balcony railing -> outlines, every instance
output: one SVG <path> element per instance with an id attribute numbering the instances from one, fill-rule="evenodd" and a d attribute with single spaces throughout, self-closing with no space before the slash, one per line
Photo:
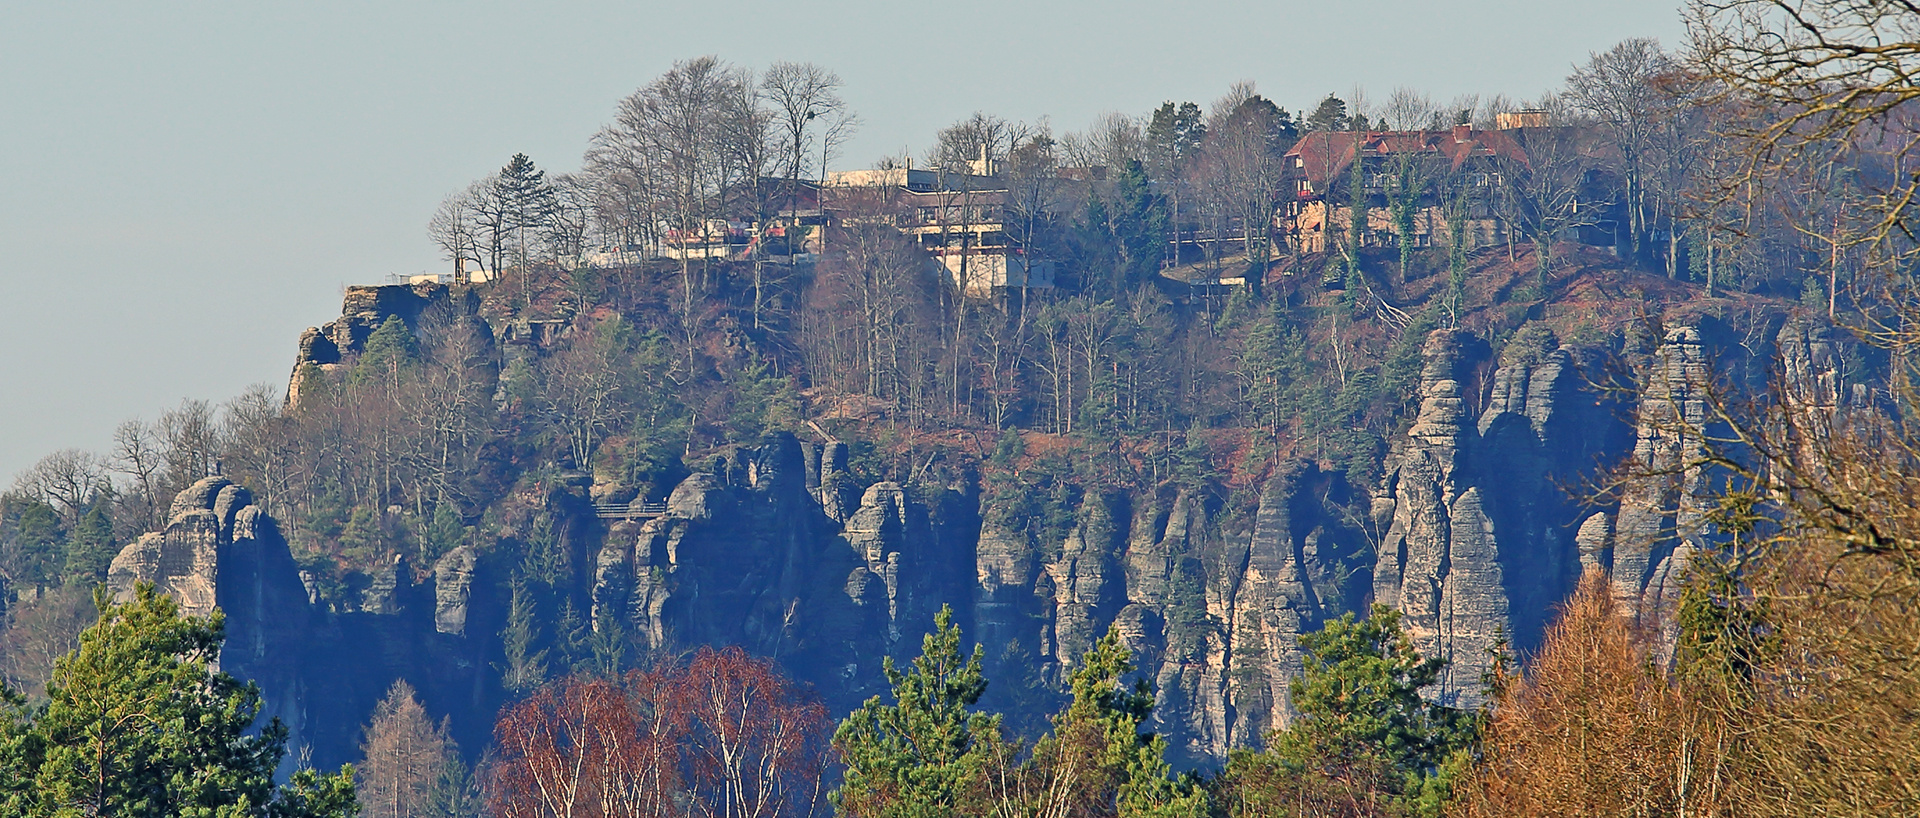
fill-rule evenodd
<path id="1" fill-rule="evenodd" d="M 597 517 L 601 519 L 648 519 L 661 516 L 667 511 L 665 503 L 634 502 L 625 504 L 617 503 L 594 503 L 594 509 Z"/>

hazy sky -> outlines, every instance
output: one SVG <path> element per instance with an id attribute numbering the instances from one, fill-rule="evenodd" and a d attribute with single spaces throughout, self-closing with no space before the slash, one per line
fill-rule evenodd
<path id="1" fill-rule="evenodd" d="M 439 199 L 523 151 L 553 171 L 575 170 L 586 141 L 622 98 L 679 60 L 708 53 L 754 68 L 779 60 L 814 61 L 837 71 L 864 126 L 836 165 L 852 167 L 904 149 L 922 152 L 937 129 L 976 110 L 1076 130 L 1106 110 L 1140 114 L 1167 100 L 1208 101 L 1243 79 L 1291 111 L 1360 85 L 1376 100 L 1404 84 L 1443 100 L 1467 92 L 1532 97 L 1557 86 L 1575 62 L 1628 36 L 1654 36 L 1671 45 L 1681 37 L 1676 0 L 1563 1 L 1187 2 L 988 0 L 966 4 L 851 2 L 598 2 L 88 2 L 11 3 L 0 23 L 0 429 L 0 487 L 46 452 L 72 446 L 105 451 L 113 426 L 195 397 L 223 401 L 253 382 L 285 383 L 300 330 L 336 317 L 342 286 L 443 268 L 423 228 Z"/>

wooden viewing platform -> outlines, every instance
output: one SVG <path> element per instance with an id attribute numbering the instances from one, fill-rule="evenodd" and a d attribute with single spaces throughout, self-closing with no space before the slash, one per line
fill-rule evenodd
<path id="1" fill-rule="evenodd" d="M 649 503 L 635 502 L 626 504 L 618 503 L 594 503 L 594 510 L 599 519 L 648 519 L 661 516 L 666 512 L 666 503 Z"/>

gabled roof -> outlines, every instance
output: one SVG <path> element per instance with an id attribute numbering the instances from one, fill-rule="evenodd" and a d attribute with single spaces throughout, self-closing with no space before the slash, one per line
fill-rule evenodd
<path id="1" fill-rule="evenodd" d="M 1468 126 L 1459 126 L 1449 130 L 1405 131 L 1318 131 L 1305 134 L 1286 155 L 1286 164 L 1290 172 L 1303 177 L 1319 186 L 1347 172 L 1357 153 L 1369 159 L 1409 154 L 1427 154 L 1458 169 L 1471 158 L 1501 156 L 1523 164 L 1527 162 L 1526 154 L 1510 131 L 1473 129 Z"/>

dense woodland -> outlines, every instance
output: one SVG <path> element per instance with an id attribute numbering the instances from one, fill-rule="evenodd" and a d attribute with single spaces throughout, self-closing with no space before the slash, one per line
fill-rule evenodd
<path id="1" fill-rule="evenodd" d="M 649 258 L 671 237 L 698 234 L 716 219 L 774 226 L 858 124 L 826 68 L 780 63 L 758 72 L 706 57 L 687 60 L 619 102 L 576 173 L 549 175 L 523 154 L 446 200 L 428 228 L 454 269 L 491 271 L 409 323 L 391 318 L 342 364 L 294 372 L 295 401 L 271 384 L 219 405 L 193 400 L 117 430 L 112 451 L 50 454 L 0 497 L 0 573 L 7 602 L 0 666 L 12 691 L 0 757 L 3 814 L 346 814 L 345 779 L 307 773 L 274 791 L 275 732 L 242 737 L 257 708 L 236 681 L 180 671 L 217 651 L 219 628 L 177 619 L 162 599 L 96 606 L 93 589 L 122 545 L 163 525 L 174 493 L 216 469 L 251 488 L 283 526 L 323 605 L 357 610 L 375 567 L 403 554 L 416 572 L 463 544 L 512 572 L 506 683 L 515 693 L 489 747 L 460 750 L 403 685 L 369 716 L 358 808 L 371 815 L 1235 815 L 1891 814 L 1916 809 L 1916 541 L 1911 415 L 1913 122 L 1920 16 L 1896 3 L 1740 0 L 1689 5 L 1690 39 L 1678 52 L 1638 39 L 1592 56 L 1544 100 L 1333 94 L 1290 112 L 1244 83 L 1208 104 L 1177 101 L 1065 133 L 976 112 L 938 133 L 914 166 L 959 174 L 978 158 L 997 163 L 1011 239 L 1058 270 L 1055 287 L 969 298 L 879 213 L 786 230 L 787 251 L 731 259 Z M 1813 411 L 1759 374 L 1715 392 L 1712 434 L 1682 417 L 1673 432 L 1707 440 L 1718 510 L 1705 521 L 1726 550 L 1695 573 L 1671 644 L 1612 608 L 1603 577 L 1588 576 L 1538 651 L 1499 665 L 1485 712 L 1455 712 L 1419 698 L 1438 667 L 1415 653 L 1391 609 L 1339 620 L 1302 639 L 1312 662 L 1291 689 L 1302 720 L 1211 770 L 1174 771 L 1146 724 L 1155 696 L 1114 636 L 1098 642 L 1056 693 L 1063 704 L 1044 725 L 1017 728 L 979 704 L 991 684 L 959 629 L 942 616 L 913 663 L 884 670 L 892 691 L 851 714 L 829 713 L 774 663 L 733 649 L 655 655 L 590 622 L 589 575 L 551 498 L 571 486 L 601 502 L 658 501 L 715 453 L 777 431 L 830 434 L 850 444 L 855 473 L 908 486 L 965 476 L 1020 526 L 1063 526 L 1082 495 L 1113 487 L 1182 486 L 1205 494 L 1231 526 L 1251 513 L 1258 485 L 1283 459 L 1310 458 L 1365 492 L 1415 402 L 1421 342 L 1437 327 L 1468 328 L 1509 360 L 1575 344 L 1626 369 L 1655 342 L 1663 315 L 1747 316 L 1759 309 L 1855 330 L 1845 380 L 1873 387 L 1872 407 Z M 1406 225 L 1418 200 L 1460 215 L 1444 247 L 1359 220 L 1326 252 L 1303 252 L 1269 216 L 1291 195 L 1281 158 L 1312 133 L 1486 127 L 1519 108 L 1545 111 L 1552 124 L 1495 183 L 1403 165 L 1340 182 L 1328 199 Z M 85 793 L 82 733 L 123 715 L 74 709 L 102 650 L 154 671 L 129 681 L 219 712 L 218 753 L 131 740 L 121 751 L 208 776 L 193 793 L 158 777 Z M 1504 230 L 1477 241 L 1456 226 L 1488 213 Z M 208 753 L 243 756 L 238 773 L 205 771 Z M 793 253 L 804 235 L 823 249 L 816 259 Z"/>

